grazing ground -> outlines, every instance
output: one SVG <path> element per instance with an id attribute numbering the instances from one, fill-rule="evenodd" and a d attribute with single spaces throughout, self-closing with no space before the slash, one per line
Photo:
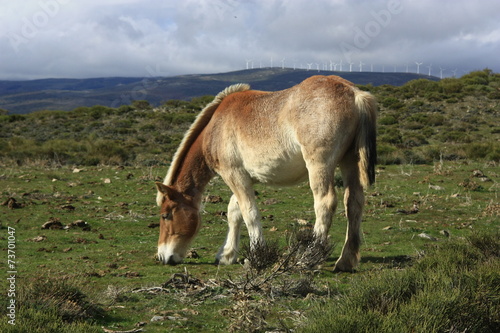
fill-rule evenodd
<path id="1" fill-rule="evenodd" d="M 192 246 L 190 257 L 179 266 L 164 266 L 155 260 L 159 218 L 155 200 L 154 181 L 164 177 L 166 167 L 6 167 L 1 169 L 0 215 L 3 256 L 0 266 L 3 272 L 11 271 L 7 257 L 11 252 L 15 271 L 15 297 L 9 297 L 6 291 L 12 289 L 11 281 L 2 278 L 1 314 L 0 331 L 79 332 L 132 331 L 158 332 L 167 330 L 174 332 L 266 331 L 289 332 L 293 329 L 308 329 L 311 325 L 347 317 L 345 313 L 324 318 L 325 311 L 342 303 L 361 286 L 382 286 L 400 272 L 412 272 L 425 265 L 421 262 L 442 246 L 473 247 L 468 237 L 482 235 L 489 239 L 493 250 L 480 252 L 488 258 L 468 256 L 482 264 L 481 269 L 489 279 L 496 282 L 497 290 L 483 289 L 484 297 L 472 300 L 469 309 L 496 305 L 484 327 L 500 324 L 498 289 L 500 281 L 498 243 L 500 205 L 498 201 L 500 172 L 496 163 L 488 162 L 443 161 L 428 165 L 391 165 L 378 167 L 377 184 L 368 190 L 363 229 L 362 261 L 356 274 L 332 273 L 333 264 L 340 252 L 346 226 L 341 203 L 330 233 L 334 248 L 324 264 L 313 269 L 298 268 L 282 263 L 294 256 L 282 257 L 268 268 L 248 265 L 217 266 L 213 264 L 216 252 L 226 236 L 226 208 L 230 195 L 229 189 L 216 177 L 206 189 L 207 199 L 202 213 L 203 225 Z M 263 218 L 264 234 L 280 256 L 292 251 L 295 235 L 313 225 L 312 195 L 306 183 L 300 186 L 281 189 L 261 186 L 256 188 Z M 8 306 L 11 299 L 16 299 L 15 326 L 8 324 Z M 434 331 L 464 331 L 460 323 L 452 322 Z M 396 316 L 398 307 L 394 306 L 391 311 L 372 312 L 381 318 Z M 418 331 L 432 331 L 432 323 Z M 242 244 L 249 242 L 243 229 Z M 447 251 L 448 257 L 460 251 Z M 8 245 L 15 237 L 15 247 Z M 458 269 L 459 274 L 470 272 Z"/>
<path id="2" fill-rule="evenodd" d="M 500 75 L 487 69 L 437 82 L 421 79 L 400 86 L 360 86 L 376 95 L 379 103 L 377 148 L 379 165 L 376 184 L 367 191 L 360 265 L 355 274 L 331 272 L 345 236 L 346 225 L 342 203 L 341 180 L 338 176 L 339 207 L 330 234 L 330 243 L 314 249 L 305 245 L 314 221 L 313 200 L 307 183 L 285 189 L 256 186 L 267 244 L 258 255 L 242 247 L 239 264 L 218 267 L 212 263 L 227 231 L 226 210 L 231 191 L 216 177 L 207 187 L 200 231 L 184 264 L 166 267 L 155 260 L 159 218 L 154 181 L 163 180 L 172 156 L 197 113 L 214 97 L 206 96 L 186 101 L 172 100 L 155 109 L 145 100 L 114 108 L 101 106 L 83 107 L 68 111 L 47 110 L 26 115 L 10 114 L 0 108 L 0 240 L 2 249 L 0 295 L 0 332 L 301 332 L 500 332 L 500 221 L 499 186 L 500 167 Z M 303 267 L 302 252 L 309 258 L 325 259 L 322 264 Z M 248 244 L 246 229 L 242 230 L 242 245 Z"/>

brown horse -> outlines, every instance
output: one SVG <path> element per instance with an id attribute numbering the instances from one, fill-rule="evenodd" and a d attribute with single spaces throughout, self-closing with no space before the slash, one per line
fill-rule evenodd
<path id="1" fill-rule="evenodd" d="M 260 218 L 252 185 L 257 182 L 280 186 L 292 185 L 308 180 L 314 197 L 315 222 L 314 234 L 317 239 L 326 240 L 337 203 L 334 179 L 335 167 L 340 166 L 345 188 L 344 200 L 348 222 L 346 240 L 340 257 L 336 263 L 336 270 L 352 271 L 359 262 L 360 230 L 364 200 L 363 190 L 375 181 L 376 143 L 376 102 L 372 95 L 357 88 L 350 82 L 336 76 L 313 76 L 286 90 L 274 92 L 252 91 L 246 83 L 230 86 L 216 96 L 214 100 L 203 109 L 184 137 L 163 183 L 156 183 L 158 191 L 157 201 L 161 209 L 160 234 L 158 245 L 158 258 L 166 264 L 176 264 L 182 261 L 200 225 L 200 207 L 205 186 L 214 175 L 219 174 L 233 192 L 228 208 L 228 222 L 229 228 L 226 240 L 216 257 L 216 263 L 233 264 L 237 258 L 241 223 L 245 222 L 249 235 L 251 248 L 263 240 Z"/>

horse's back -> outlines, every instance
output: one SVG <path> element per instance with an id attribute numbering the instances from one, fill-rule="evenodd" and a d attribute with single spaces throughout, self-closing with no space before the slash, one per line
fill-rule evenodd
<path id="1" fill-rule="evenodd" d="M 357 116 L 351 112 L 354 105 L 353 84 L 339 77 L 313 76 L 295 86 L 285 90 L 275 92 L 247 91 L 231 94 L 223 100 L 206 129 L 204 148 L 209 161 L 215 171 L 219 173 L 229 169 L 246 171 L 255 181 L 280 185 L 292 184 L 307 179 L 306 163 L 303 156 L 305 149 L 323 149 L 329 154 L 340 155 L 352 141 L 353 132 L 357 126 Z"/>

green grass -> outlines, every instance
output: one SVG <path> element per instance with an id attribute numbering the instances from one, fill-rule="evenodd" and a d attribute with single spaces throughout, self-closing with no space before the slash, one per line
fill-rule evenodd
<path id="1" fill-rule="evenodd" d="M 497 234 L 475 234 L 469 237 L 467 241 L 445 243 L 428 250 L 426 254 L 409 268 L 376 274 L 372 273 L 353 278 L 353 285 L 344 293 L 339 294 L 321 304 L 317 304 L 302 328 L 302 332 L 463 332 L 497 332 L 500 324 L 500 242 Z"/>
<path id="2" fill-rule="evenodd" d="M 241 264 L 217 267 L 212 262 L 224 240 L 227 228 L 226 209 L 231 194 L 220 178 L 214 178 L 206 189 L 206 195 L 221 196 L 222 202 L 205 204 L 202 213 L 203 224 L 192 246 L 198 256 L 174 267 L 162 265 L 155 260 L 159 216 L 155 201 L 155 182 L 163 179 L 172 155 L 196 113 L 211 99 L 206 96 L 189 102 L 169 101 L 161 109 L 153 111 L 142 102 L 114 109 L 100 106 L 76 109 L 70 112 L 44 111 L 26 115 L 0 115 L 0 235 L 4 256 L 0 263 L 1 271 L 8 272 L 9 231 L 15 230 L 15 250 L 17 326 L 8 325 L 6 314 L 11 297 L 2 291 L 0 298 L 1 332 L 102 332 L 101 327 L 117 331 L 142 328 L 149 332 L 289 331 L 298 329 L 321 332 L 326 326 L 338 327 L 338 331 L 389 331 L 442 332 L 483 332 L 492 324 L 498 324 L 498 312 L 484 310 L 499 304 L 494 282 L 498 285 L 498 244 L 490 240 L 499 233 L 498 179 L 500 155 L 498 119 L 500 105 L 497 93 L 500 75 L 485 70 L 441 82 L 416 80 L 401 86 L 361 87 L 372 92 L 380 100 L 377 181 L 367 192 L 363 228 L 362 260 L 356 274 L 333 274 L 333 265 L 341 250 L 346 228 L 341 188 L 339 192 L 339 207 L 330 232 L 333 251 L 324 264 L 316 270 L 286 268 L 263 261 L 257 272 Z M 266 249 L 268 254 L 289 253 L 294 235 L 314 223 L 313 199 L 307 183 L 286 189 L 256 186 L 265 238 L 275 247 Z M 41 229 L 44 223 L 57 220 L 65 227 L 78 220 L 84 220 L 91 228 Z M 2 278 L 1 289 L 8 292 L 10 282 Z M 242 244 L 248 244 L 247 231 L 242 229 Z M 164 320 L 150 321 L 158 315 Z M 461 312 L 465 319 L 456 318 Z"/>
<path id="3" fill-rule="evenodd" d="M 16 229 L 16 252 L 19 332 L 22 327 L 45 327 L 39 332 L 79 331 L 98 331 L 101 326 L 115 330 L 130 330 L 139 322 L 145 322 L 147 331 L 197 331 L 216 332 L 224 330 L 243 331 L 253 328 L 244 326 L 247 317 L 263 330 L 280 329 L 299 327 L 322 304 L 337 303 L 342 294 L 349 295 L 356 286 L 385 285 L 374 278 L 380 275 L 389 282 L 408 271 L 405 267 L 422 267 L 412 261 L 438 246 L 459 243 L 476 232 L 498 235 L 498 169 L 494 164 L 477 162 L 465 163 L 447 161 L 433 165 L 408 165 L 379 167 L 377 183 L 368 191 L 363 227 L 362 261 L 356 274 L 332 274 L 333 264 L 340 251 L 345 232 L 345 222 L 341 203 L 330 233 L 335 249 L 327 261 L 318 271 L 286 272 L 271 279 L 258 290 L 248 289 L 248 281 L 271 273 L 251 277 L 242 265 L 216 267 L 213 263 L 217 251 L 225 237 L 227 223 L 224 214 L 231 193 L 219 178 L 215 178 L 207 188 L 207 195 L 219 195 L 223 203 L 206 203 L 202 215 L 203 225 L 192 246 L 200 258 L 187 258 L 184 264 L 175 267 L 160 265 L 154 258 L 159 229 L 147 226 L 158 221 L 154 180 L 164 177 L 165 167 L 85 167 L 77 174 L 70 167 L 55 168 L 28 167 L 4 168 L 0 171 L 2 186 L 0 205 L 1 235 L 6 260 L 8 226 Z M 262 214 L 265 237 L 285 250 L 291 236 L 299 227 L 298 220 L 305 220 L 312 226 L 314 219 L 311 195 L 307 183 L 300 186 L 282 189 L 258 186 L 258 201 Z M 54 290 L 73 290 L 81 307 L 98 308 L 88 316 L 65 315 L 64 302 L 68 294 L 57 294 Z M 52 219 L 58 219 L 64 226 L 78 220 L 85 220 L 92 228 L 86 231 L 78 227 L 57 230 L 41 229 L 42 225 Z M 200 281 L 200 286 L 190 283 L 164 285 L 174 273 L 185 274 Z M 482 267 L 483 274 L 498 274 L 498 264 Z M 491 181 L 483 182 L 472 172 L 478 169 Z M 163 285 L 163 290 L 159 292 L 135 291 Z M 18 208 L 8 208 L 8 198 L 14 198 Z M 154 316 L 170 317 L 164 321 L 150 322 Z M 53 287 L 42 297 L 43 283 Z M 3 320 L 0 329 L 4 331 L 13 328 Z M 243 228 L 242 243 L 248 243 L 247 233 Z M 431 240 L 419 237 L 422 232 L 438 240 Z M 416 203 L 419 212 L 406 215 L 413 207 Z M 4 272 L 8 271 L 5 259 L 0 266 Z M 7 290 L 6 280 L 2 278 L 2 289 Z M 3 304 L 8 301 L 4 293 L 1 299 Z M 371 321 L 369 316 L 361 320 Z"/>

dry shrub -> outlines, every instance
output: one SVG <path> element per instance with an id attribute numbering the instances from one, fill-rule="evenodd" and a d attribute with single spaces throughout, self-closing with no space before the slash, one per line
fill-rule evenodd
<path id="1" fill-rule="evenodd" d="M 264 330 L 267 326 L 266 317 L 269 313 L 270 302 L 265 299 L 258 300 L 258 301 L 246 298 L 239 300 L 229 309 L 224 309 L 220 311 L 222 316 L 229 317 L 231 323 L 228 328 L 230 332 L 258 332 Z"/>
<path id="2" fill-rule="evenodd" d="M 333 246 L 328 239 L 316 239 L 311 228 L 302 228 L 293 232 L 290 238 L 286 251 L 282 254 L 284 250 L 279 247 L 277 241 L 260 242 L 251 247 L 247 245 L 242 246 L 242 254 L 251 269 L 255 270 L 259 273 L 273 266 L 275 270 L 281 270 L 285 271 L 307 269 L 314 269 L 320 265 L 329 258 L 333 250 Z"/>
<path id="3" fill-rule="evenodd" d="M 246 244 L 242 246 L 241 252 L 243 257 L 247 259 L 251 269 L 253 269 L 259 272 L 271 267 L 279 261 L 280 255 L 281 250 L 278 245 L 277 241 L 260 241 L 253 246 L 250 246 Z"/>
<path id="4" fill-rule="evenodd" d="M 334 246 L 330 243 L 329 239 L 316 239 L 311 228 L 302 228 L 295 232 L 294 238 L 292 234 L 289 250 L 290 253 L 295 253 L 296 263 L 299 266 L 309 269 L 313 269 L 317 267 L 327 260 L 331 254 Z"/>

